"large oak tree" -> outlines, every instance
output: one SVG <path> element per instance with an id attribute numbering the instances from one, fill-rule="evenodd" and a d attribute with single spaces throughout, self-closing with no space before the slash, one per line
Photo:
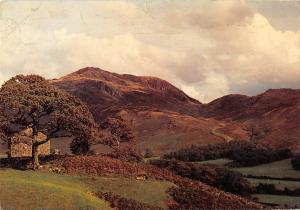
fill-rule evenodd
<path id="1" fill-rule="evenodd" d="M 5 83 L 0 90 L 0 129 L 2 134 L 1 137 L 10 142 L 11 137 L 21 131 L 28 128 L 32 129 L 32 154 L 33 168 L 37 169 L 39 165 L 38 150 L 39 146 L 47 142 L 54 137 L 69 136 L 73 136 L 75 140 L 79 145 L 78 147 L 81 148 L 81 152 L 86 152 L 88 149 L 89 142 L 92 137 L 94 128 L 97 127 L 89 110 L 79 99 L 53 86 L 46 80 L 40 76 L 32 75 L 28 76 L 18 75 Z M 38 133 L 42 133 L 48 137 L 42 141 L 37 141 L 37 137 Z"/>

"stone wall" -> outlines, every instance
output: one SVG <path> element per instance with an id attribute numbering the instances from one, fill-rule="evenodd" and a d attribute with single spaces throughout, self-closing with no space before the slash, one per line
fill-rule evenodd
<path id="1" fill-rule="evenodd" d="M 11 157 L 31 157 L 32 155 L 32 140 L 31 142 L 32 129 L 25 129 L 18 134 L 12 137 L 11 142 L 9 146 L 10 154 Z M 39 146 L 39 154 L 42 155 L 49 155 L 50 153 L 50 141 L 48 141 L 48 142 L 44 144 Z M 47 137 L 43 134 L 38 132 L 37 141 L 42 141 L 46 139 Z"/>

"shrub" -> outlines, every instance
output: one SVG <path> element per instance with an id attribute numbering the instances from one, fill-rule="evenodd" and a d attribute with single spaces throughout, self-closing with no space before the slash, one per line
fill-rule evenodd
<path id="1" fill-rule="evenodd" d="M 291 160 L 292 167 L 296 170 L 300 170 L 300 155 L 296 157 Z"/>
<path id="2" fill-rule="evenodd" d="M 141 162 L 143 160 L 143 156 L 142 156 L 141 152 L 132 146 L 126 146 L 122 148 L 119 148 L 108 154 L 106 155 L 112 158 L 118 159 L 123 161 L 134 162 Z"/>
<path id="3" fill-rule="evenodd" d="M 150 158 L 154 157 L 154 155 L 151 149 L 147 148 L 145 151 L 144 158 Z"/>

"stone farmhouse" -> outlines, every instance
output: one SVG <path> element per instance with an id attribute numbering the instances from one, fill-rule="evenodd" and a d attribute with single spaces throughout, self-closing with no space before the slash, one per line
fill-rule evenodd
<path id="1" fill-rule="evenodd" d="M 9 157 L 32 157 L 32 142 L 31 138 L 32 134 L 32 130 L 33 129 L 29 128 L 23 130 L 19 133 L 12 137 L 10 145 L 8 145 L 9 152 L 8 153 Z M 41 156 L 50 155 L 50 141 L 48 141 L 48 142 L 44 144 L 39 146 L 39 153 Z M 38 132 L 37 141 L 42 141 L 46 139 L 47 137 L 43 134 Z"/>

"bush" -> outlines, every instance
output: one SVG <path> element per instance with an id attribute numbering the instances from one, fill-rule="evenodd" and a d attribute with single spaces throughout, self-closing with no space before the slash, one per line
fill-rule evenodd
<path id="1" fill-rule="evenodd" d="M 154 157 L 154 155 L 151 149 L 147 148 L 145 151 L 144 158 L 150 158 Z"/>
<path id="2" fill-rule="evenodd" d="M 291 160 L 292 167 L 296 170 L 300 170 L 300 155 L 296 157 Z"/>
<path id="3" fill-rule="evenodd" d="M 70 150 L 71 150 L 73 154 L 80 155 L 85 155 L 89 153 L 90 149 L 90 145 L 88 141 L 89 140 L 76 138 L 74 139 L 73 139 L 70 145 Z"/>
<path id="4" fill-rule="evenodd" d="M 143 161 L 143 157 L 140 151 L 135 148 L 132 146 L 126 146 L 122 148 L 119 148 L 108 154 L 106 155 L 112 158 L 118 159 L 123 161 L 132 162 L 139 162 Z"/>

